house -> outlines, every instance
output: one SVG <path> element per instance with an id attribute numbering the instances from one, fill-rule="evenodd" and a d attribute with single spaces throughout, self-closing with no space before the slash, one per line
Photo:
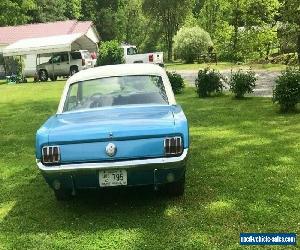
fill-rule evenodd
<path id="1" fill-rule="evenodd" d="M 97 48 L 97 45 L 100 40 L 99 35 L 95 27 L 91 21 L 86 21 L 69 20 L 65 21 L 62 21 L 45 23 L 29 24 L 17 26 L 0 27 L 0 76 L 4 77 L 5 72 L 3 56 L 2 52 L 5 47 L 23 39 L 36 38 L 49 37 L 76 34 L 80 34 L 84 35 L 91 41 L 95 44 L 95 48 Z M 31 54 L 24 56 L 24 72 L 26 76 L 30 76 L 34 75 L 36 68 L 36 54 Z"/>

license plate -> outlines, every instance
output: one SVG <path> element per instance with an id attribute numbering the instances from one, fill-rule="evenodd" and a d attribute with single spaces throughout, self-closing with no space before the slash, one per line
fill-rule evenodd
<path id="1" fill-rule="evenodd" d="M 100 187 L 104 187 L 119 186 L 127 185 L 127 171 L 125 170 L 107 170 L 103 171 L 100 171 L 99 174 L 99 181 Z"/>

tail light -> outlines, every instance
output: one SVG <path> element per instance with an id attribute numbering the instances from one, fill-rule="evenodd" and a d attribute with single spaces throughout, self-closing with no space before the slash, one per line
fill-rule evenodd
<path id="1" fill-rule="evenodd" d="M 168 156 L 176 156 L 181 155 L 183 151 L 182 138 L 180 137 L 171 137 L 169 138 L 165 138 L 164 145 L 165 151 L 165 155 Z"/>
<path id="2" fill-rule="evenodd" d="M 82 59 L 82 66 L 85 66 L 85 59 Z"/>
<path id="3" fill-rule="evenodd" d="M 149 57 L 149 62 L 153 62 L 154 58 L 153 59 L 153 54 L 150 54 Z"/>
<path id="4" fill-rule="evenodd" d="M 47 146 L 42 148 L 42 162 L 46 164 L 56 164 L 60 162 L 60 150 L 59 146 Z"/>

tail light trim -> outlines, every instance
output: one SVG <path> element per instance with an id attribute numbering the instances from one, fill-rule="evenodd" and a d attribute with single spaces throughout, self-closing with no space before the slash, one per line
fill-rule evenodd
<path id="1" fill-rule="evenodd" d="M 178 136 L 174 137 L 168 137 L 164 139 L 164 143 L 165 155 L 168 156 L 177 156 L 182 154 L 183 150 L 183 148 L 182 137 Z"/>
<path id="2" fill-rule="evenodd" d="M 58 146 L 46 146 L 42 148 L 42 162 L 46 164 L 55 164 L 60 163 L 61 158 L 60 155 L 60 147 Z"/>

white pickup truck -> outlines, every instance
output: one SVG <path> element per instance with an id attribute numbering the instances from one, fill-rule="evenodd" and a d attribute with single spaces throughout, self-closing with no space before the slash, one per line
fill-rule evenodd
<path id="1" fill-rule="evenodd" d="M 126 44 L 121 46 L 123 48 L 124 52 L 124 56 L 125 62 L 126 64 L 133 63 L 148 63 L 157 64 L 161 66 L 163 66 L 163 52 L 158 52 L 142 54 L 138 54 L 137 51 L 137 47 L 133 45 L 128 45 Z"/>

